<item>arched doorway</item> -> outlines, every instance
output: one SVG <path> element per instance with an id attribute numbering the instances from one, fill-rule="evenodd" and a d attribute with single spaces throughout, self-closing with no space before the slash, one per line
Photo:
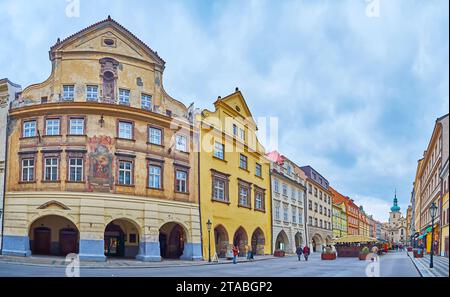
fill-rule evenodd
<path id="1" fill-rule="evenodd" d="M 289 249 L 289 245 L 290 246 L 288 237 L 284 230 L 281 230 L 277 236 L 275 244 L 275 250 L 281 250 L 286 251 Z"/>
<path id="2" fill-rule="evenodd" d="M 139 229 L 137 225 L 126 219 L 116 219 L 111 222 L 106 226 L 104 234 L 104 251 L 106 257 L 111 257 L 135 258 L 139 251 Z"/>
<path id="3" fill-rule="evenodd" d="M 303 246 L 303 241 L 302 234 L 299 232 L 298 231 L 295 235 L 295 247 Z"/>
<path id="4" fill-rule="evenodd" d="M 29 232 L 30 246 L 33 255 L 56 255 L 65 256 L 71 253 L 78 253 L 79 249 L 79 233 L 75 224 L 68 219 L 57 215 L 48 215 L 40 218 L 33 222 L 30 226 Z"/>
<path id="5" fill-rule="evenodd" d="M 245 253 L 245 245 L 249 244 L 248 243 L 248 237 L 246 232 L 244 228 L 243 227 L 239 227 L 235 233 L 233 239 L 233 244 L 237 246 L 238 246 L 239 252 L 239 257 L 243 257 L 246 256 Z"/>
<path id="6" fill-rule="evenodd" d="M 312 246 L 313 252 L 320 252 L 322 251 L 322 247 L 323 241 L 321 235 L 317 234 L 315 234 L 312 239 Z"/>
<path id="7" fill-rule="evenodd" d="M 219 258 L 223 258 L 227 257 L 227 255 L 229 248 L 229 239 L 228 234 L 226 230 L 222 225 L 219 225 L 214 228 L 214 231 L 215 249 Z"/>
<path id="8" fill-rule="evenodd" d="M 159 237 L 160 249 L 160 253 L 162 258 L 171 259 L 179 259 L 183 255 L 184 249 L 184 245 L 186 241 L 186 233 L 183 227 L 179 224 L 172 222 L 163 225 L 160 229 Z"/>
<path id="9" fill-rule="evenodd" d="M 264 255 L 265 251 L 264 249 L 265 247 L 265 239 L 263 231 L 258 227 L 253 233 L 252 235 L 251 242 L 252 250 L 255 255 Z"/>

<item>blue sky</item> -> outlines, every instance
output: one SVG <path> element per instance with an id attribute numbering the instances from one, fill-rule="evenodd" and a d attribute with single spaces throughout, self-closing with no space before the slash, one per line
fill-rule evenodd
<path id="1" fill-rule="evenodd" d="M 279 150 L 300 165 L 310 164 L 330 181 L 337 190 L 352 197 L 379 220 L 386 220 L 395 187 L 403 211 L 408 204 L 417 161 L 422 155 L 430 138 L 435 119 L 449 111 L 449 35 L 448 0 L 379 0 L 379 17 L 369 17 L 365 12 L 370 0 L 336 1 L 238 1 L 192 1 L 94 1 L 80 0 L 80 17 L 67 17 L 66 8 L 71 2 L 64 0 L 42 1 L 0 0 L 0 33 L 3 39 L 0 49 L 0 77 L 6 77 L 23 86 L 42 81 L 48 77 L 51 67 L 48 57 L 48 50 L 58 37 L 64 38 L 110 15 L 157 51 L 166 62 L 164 85 L 169 94 L 187 104 L 194 101 L 198 107 L 211 109 L 215 98 L 231 93 L 237 85 L 241 89 L 254 116 L 279 117 Z"/>

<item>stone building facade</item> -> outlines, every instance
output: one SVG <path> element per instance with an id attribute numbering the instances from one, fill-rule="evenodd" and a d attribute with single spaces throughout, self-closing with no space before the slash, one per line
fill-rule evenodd
<path id="1" fill-rule="evenodd" d="M 408 242 L 408 231 L 409 227 L 408 226 L 406 217 L 403 216 L 398 205 L 398 200 L 397 200 L 396 193 L 393 200 L 393 204 L 391 208 L 389 219 L 385 226 L 386 230 L 385 240 L 389 242 L 393 245 L 406 245 Z"/>
<path id="2" fill-rule="evenodd" d="M 307 177 L 307 198 L 306 196 L 307 204 L 307 221 L 308 243 L 314 252 L 321 252 L 324 245 L 330 245 L 332 242 L 332 197 L 329 188 L 329 182 L 323 176 L 310 166 L 303 166 L 301 169 Z"/>
<path id="3" fill-rule="evenodd" d="M 239 248 L 239 256 L 245 256 L 245 251 L 251 248 L 255 255 L 271 254 L 271 240 L 272 236 L 271 223 L 270 180 L 270 164 L 265 155 L 265 149 L 258 140 L 256 135 L 257 125 L 247 104 L 241 92 L 236 88 L 235 92 L 227 96 L 218 98 L 214 103 L 214 110 L 203 110 L 200 114 L 196 113 L 195 118 L 199 118 L 200 130 L 199 154 L 200 158 L 200 181 L 199 188 L 202 232 L 203 236 L 203 254 L 205 259 L 216 255 L 221 258 L 230 256 L 233 244 Z"/>
<path id="4" fill-rule="evenodd" d="M 271 162 L 272 202 L 272 209 L 273 215 L 272 219 L 273 237 L 273 250 L 282 250 L 288 253 L 295 253 L 297 247 L 306 245 L 306 235 L 304 215 L 304 210 L 306 191 L 305 180 L 301 176 L 301 169 L 293 162 L 283 155 L 276 151 L 272 151 L 267 156 Z"/>
<path id="5" fill-rule="evenodd" d="M 10 130 L 8 137 L 8 169 L 5 202 L 3 254 L 27 256 L 33 254 L 65 255 L 77 251 L 82 259 L 103 261 L 109 256 L 135 258 L 147 261 L 158 261 L 163 258 L 186 259 L 202 259 L 201 238 L 197 191 L 198 177 L 193 169 L 197 167 L 197 154 L 193 152 L 193 143 L 196 135 L 192 126 L 191 109 L 168 95 L 163 87 L 163 74 L 165 63 L 156 52 L 114 20 L 109 18 L 86 28 L 63 40 L 58 40 L 50 49 L 49 55 L 52 65 L 52 72 L 46 81 L 28 86 L 17 99 L 12 102 Z"/>
<path id="6" fill-rule="evenodd" d="M 3 226 L 4 204 L 5 182 L 7 166 L 6 164 L 7 146 L 7 138 L 9 118 L 9 110 L 11 102 L 15 99 L 16 95 L 22 91 L 20 85 L 14 84 L 6 78 L 4 79 L 0 79 L 0 253 L 2 249 Z"/>

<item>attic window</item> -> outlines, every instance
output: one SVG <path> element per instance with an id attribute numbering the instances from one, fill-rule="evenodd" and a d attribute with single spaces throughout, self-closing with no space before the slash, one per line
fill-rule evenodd
<path id="1" fill-rule="evenodd" d="M 239 113 L 240 111 L 240 110 L 239 106 L 236 106 L 235 108 Z"/>
<path id="2" fill-rule="evenodd" d="M 107 38 L 109 39 L 104 39 L 104 44 L 108 46 L 114 46 L 115 42 L 113 39 L 111 39 Z"/>

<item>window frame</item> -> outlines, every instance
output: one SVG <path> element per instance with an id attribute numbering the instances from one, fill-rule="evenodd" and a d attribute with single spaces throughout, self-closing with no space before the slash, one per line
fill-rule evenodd
<path id="1" fill-rule="evenodd" d="M 53 137 L 62 136 L 62 125 L 61 116 L 45 116 L 44 119 L 44 136 L 49 137 Z M 58 128 L 58 134 L 48 134 L 47 127 L 48 129 L 48 125 L 47 121 L 52 121 L 54 120 L 58 120 L 59 123 Z"/>
<path id="2" fill-rule="evenodd" d="M 164 190 L 164 163 L 162 162 L 158 162 L 150 160 L 147 160 L 147 181 L 146 186 L 148 189 L 155 190 Z M 151 177 L 150 171 L 151 167 L 158 167 L 160 170 L 159 177 L 159 181 L 160 187 L 154 187 L 150 185 L 150 175 Z"/>
<path id="3" fill-rule="evenodd" d="M 221 142 L 216 140 L 214 143 L 214 147 L 213 156 L 218 159 L 221 160 L 225 160 L 225 147 L 224 143 Z M 217 150 L 217 146 L 220 145 L 221 149 L 221 156 L 219 156 L 215 153 L 219 152 Z"/>
<path id="4" fill-rule="evenodd" d="M 77 116 L 73 115 L 75 116 L 68 116 L 67 125 L 67 135 L 70 136 L 85 136 L 86 134 L 86 126 L 87 128 L 86 120 L 86 116 Z M 71 127 L 72 129 L 71 122 L 73 120 L 83 120 L 83 129 L 82 134 L 72 134 Z"/>
<path id="5" fill-rule="evenodd" d="M 257 211 L 265 212 L 266 208 L 265 196 L 265 192 L 266 190 L 255 185 L 254 186 L 254 209 Z M 260 194 L 261 196 L 261 207 L 257 207 L 257 195 Z"/>
<path id="6" fill-rule="evenodd" d="M 67 156 L 67 176 L 66 181 L 69 183 L 84 183 L 86 174 L 85 173 L 85 157 L 83 153 L 68 153 Z M 70 160 L 72 159 L 80 159 L 82 160 L 81 171 L 81 180 L 71 180 L 71 169 Z M 77 167 L 78 167 L 78 165 L 74 165 Z"/>
<path id="7" fill-rule="evenodd" d="M 229 187 L 229 179 L 230 175 L 213 169 L 211 169 L 211 187 L 212 185 L 211 199 L 212 201 L 219 202 L 227 204 L 230 204 Z M 224 199 L 222 199 L 215 197 L 215 181 L 217 180 L 222 181 L 224 184 Z"/>
<path id="8" fill-rule="evenodd" d="M 149 94 L 145 93 L 141 93 L 141 109 L 149 111 L 152 111 L 153 109 L 153 96 Z M 149 104 L 150 106 L 148 108 L 143 106 L 144 101 L 144 97 L 148 97 L 150 100 L 149 99 L 150 104 Z"/>
<path id="9" fill-rule="evenodd" d="M 38 137 L 39 134 L 38 129 L 38 119 L 36 118 L 31 118 L 27 119 L 23 119 L 21 124 L 21 139 L 26 139 Z M 34 122 L 35 124 L 34 131 L 34 135 L 32 136 L 25 136 L 25 124 L 30 122 Z"/>
<path id="10" fill-rule="evenodd" d="M 262 165 L 256 162 L 255 165 L 255 176 L 262 178 Z M 259 175 L 258 172 L 258 167 L 259 169 Z"/>
<path id="11" fill-rule="evenodd" d="M 239 168 L 244 170 L 248 171 L 248 157 L 241 153 L 239 157 Z M 245 163 L 245 168 L 241 166 L 242 164 L 243 157 L 244 157 Z"/>
<path id="12" fill-rule="evenodd" d="M 98 102 L 99 98 L 99 86 L 94 84 L 90 84 L 86 85 L 86 101 L 93 102 Z M 95 99 L 91 98 L 89 98 L 89 95 L 94 93 L 91 91 L 89 91 L 89 88 L 94 88 L 95 86 L 96 90 L 95 95 L 96 95 Z"/>
<path id="13" fill-rule="evenodd" d="M 73 84 L 64 84 L 62 87 L 63 94 L 62 99 L 66 101 L 74 101 L 75 99 L 75 85 Z M 71 92 L 72 96 L 73 97 L 66 97 L 66 92 L 65 87 L 71 87 L 73 88 Z"/>
<path id="14" fill-rule="evenodd" d="M 251 196 L 251 186 L 252 184 L 248 182 L 238 178 L 238 197 L 237 195 L 238 201 L 238 207 L 241 207 L 251 209 L 252 205 Z M 247 191 L 247 196 L 246 198 L 247 204 L 245 205 L 241 203 L 241 189 L 246 189 Z"/>
<path id="15" fill-rule="evenodd" d="M 117 139 L 123 140 L 134 141 L 135 141 L 135 125 L 134 121 L 122 119 L 117 119 L 116 124 L 116 131 Z M 120 136 L 120 124 L 122 123 L 126 123 L 131 125 L 131 138 L 124 138 Z"/>
<path id="16" fill-rule="evenodd" d="M 22 184 L 31 183 L 35 183 L 37 179 L 36 178 L 36 163 L 37 159 L 36 157 L 36 153 L 32 154 L 21 154 L 19 157 L 20 174 L 20 178 L 19 183 Z M 23 161 L 26 160 L 33 160 L 33 169 L 32 173 L 33 175 L 33 179 L 24 181 L 26 180 L 23 179 Z"/>
<path id="17" fill-rule="evenodd" d="M 189 168 L 178 166 L 174 166 L 174 191 L 175 193 L 184 194 L 189 194 Z M 179 191 L 178 186 L 178 181 L 177 172 L 183 172 L 186 174 L 185 187 L 185 191 Z"/>
<path id="18" fill-rule="evenodd" d="M 147 127 L 147 144 L 155 145 L 160 146 L 164 146 L 164 128 L 158 126 L 152 125 L 149 124 Z M 151 135 L 152 137 L 151 130 L 159 130 L 160 132 L 160 143 L 155 143 L 150 140 L 152 140 Z"/>
<path id="19" fill-rule="evenodd" d="M 118 156 L 116 162 L 116 184 L 117 186 L 126 187 L 134 187 L 134 185 L 135 179 L 134 181 L 135 162 L 134 158 L 128 157 Z M 120 183 L 120 174 L 121 168 L 120 170 L 120 163 L 123 162 L 131 163 L 130 176 L 130 184 Z M 123 170 L 129 170 L 127 169 L 121 169 Z M 125 176 L 124 178 L 124 183 L 125 181 Z"/>
<path id="20" fill-rule="evenodd" d="M 118 93 L 118 101 L 119 105 L 128 106 L 130 106 L 131 102 L 131 89 L 119 88 Z M 120 93 L 124 92 L 128 93 L 127 99 L 128 97 L 128 102 L 123 102 L 122 103 L 121 98 L 124 98 L 123 94 Z"/>
<path id="21" fill-rule="evenodd" d="M 59 152 L 55 153 L 46 152 L 42 154 L 42 182 L 45 183 L 57 183 L 61 181 L 61 156 Z M 56 169 L 57 171 L 56 180 L 50 180 L 46 178 L 46 170 L 47 168 L 46 159 L 56 159 L 57 161 Z M 55 167 L 54 165 L 50 165 L 51 167 Z"/>
<path id="22" fill-rule="evenodd" d="M 188 153 L 189 151 L 189 138 L 186 134 L 182 133 L 176 133 L 175 136 L 175 150 L 179 152 Z M 178 145 L 178 137 L 186 139 L 185 140 L 185 147 L 184 149 L 180 149 Z"/>

